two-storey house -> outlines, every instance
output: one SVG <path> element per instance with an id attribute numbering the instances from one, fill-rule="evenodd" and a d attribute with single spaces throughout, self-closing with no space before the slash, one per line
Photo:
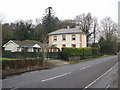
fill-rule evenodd
<path id="1" fill-rule="evenodd" d="M 55 31 L 48 34 L 49 36 L 49 44 L 50 46 L 53 45 L 61 49 L 63 47 L 76 47 L 74 48 L 86 47 L 86 34 L 83 32 L 81 32 L 83 31 L 77 28 L 66 28 L 64 29 L 59 29 Z"/>

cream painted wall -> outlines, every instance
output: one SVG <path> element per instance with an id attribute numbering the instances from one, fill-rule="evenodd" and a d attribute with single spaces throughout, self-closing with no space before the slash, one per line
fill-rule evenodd
<path id="1" fill-rule="evenodd" d="M 6 45 L 5 50 L 11 50 L 11 52 L 16 52 L 17 50 L 17 46 L 13 43 L 8 43 L 10 44 Z"/>
<path id="2" fill-rule="evenodd" d="M 84 33 L 82 36 L 82 47 L 86 47 L 87 46 L 86 39 L 86 35 Z"/>
<path id="3" fill-rule="evenodd" d="M 28 52 L 33 52 L 33 48 L 31 46 L 29 49 L 28 47 Z"/>
<path id="4" fill-rule="evenodd" d="M 62 41 L 62 35 L 53 35 L 49 36 L 49 45 L 57 45 L 57 47 L 61 49 L 62 48 L 62 44 L 66 44 L 66 47 L 73 47 L 70 45 L 75 44 L 76 44 L 76 48 L 79 48 L 80 46 L 80 34 L 63 34 L 66 35 L 66 41 Z M 82 33 L 82 47 L 86 47 L 86 35 L 83 35 Z M 76 36 L 76 40 L 72 40 L 72 35 L 75 35 Z M 54 36 L 57 36 L 57 41 L 54 41 Z"/>

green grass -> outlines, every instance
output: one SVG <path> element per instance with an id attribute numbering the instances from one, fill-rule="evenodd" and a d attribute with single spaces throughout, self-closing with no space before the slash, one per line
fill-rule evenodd
<path id="1" fill-rule="evenodd" d="M 0 60 L 17 60 L 14 58 L 0 58 Z"/>
<path id="2" fill-rule="evenodd" d="M 83 61 L 95 59 L 104 57 L 108 57 L 110 55 L 106 55 L 97 57 L 94 58 L 90 58 L 78 60 L 72 61 L 66 61 L 69 63 L 77 63 Z"/>

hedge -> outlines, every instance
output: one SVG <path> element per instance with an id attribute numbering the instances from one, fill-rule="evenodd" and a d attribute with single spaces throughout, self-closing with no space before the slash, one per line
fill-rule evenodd
<path id="1" fill-rule="evenodd" d="M 2 57 L 11 58 L 36 58 L 40 57 L 40 54 L 37 52 L 15 52 L 7 51 L 3 51 L 2 53 Z"/>
<path id="2" fill-rule="evenodd" d="M 91 56 L 92 54 L 92 48 L 90 47 L 85 47 L 87 48 L 83 48 L 83 52 L 84 54 L 82 55 L 87 56 Z"/>
<path id="3" fill-rule="evenodd" d="M 98 55 L 98 50 L 99 49 L 90 47 L 80 48 L 73 48 L 69 47 L 71 48 L 65 47 L 61 49 L 63 50 L 62 51 L 61 54 L 64 59 L 68 59 L 69 57 L 76 56 L 87 56 Z"/>
<path id="4" fill-rule="evenodd" d="M 20 59 L 18 60 L 2 60 L 2 68 L 3 70 L 10 69 L 18 69 L 27 68 L 33 66 L 38 66 L 42 65 L 42 59 Z"/>

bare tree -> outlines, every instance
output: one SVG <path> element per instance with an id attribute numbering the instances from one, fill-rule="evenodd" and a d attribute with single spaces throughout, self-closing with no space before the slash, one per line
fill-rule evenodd
<path id="1" fill-rule="evenodd" d="M 96 36 L 98 36 L 98 34 L 97 34 L 99 30 L 98 23 L 98 19 L 95 17 L 93 17 L 93 32 L 94 44 L 96 41 Z"/>
<path id="2" fill-rule="evenodd" d="M 43 59 L 42 63 L 44 64 L 45 63 L 47 59 L 46 60 L 48 48 L 48 34 L 46 32 L 42 31 L 40 32 L 41 34 L 40 39 L 41 39 L 40 43 L 42 43 L 41 48 L 40 54 L 42 57 L 42 61 Z"/>
<path id="3" fill-rule="evenodd" d="M 89 40 L 91 35 L 94 34 L 94 43 L 95 41 L 95 34 L 97 33 L 95 33 L 97 26 L 97 18 L 93 17 L 95 18 L 92 17 L 91 13 L 83 14 L 85 13 L 81 14 L 75 17 L 76 23 L 79 24 L 81 30 L 86 33 L 87 37 L 87 46 L 89 46 L 88 43 L 89 45 Z"/>
<path id="4" fill-rule="evenodd" d="M 105 38 L 116 34 L 117 32 L 117 24 L 115 22 L 114 23 L 110 17 L 108 17 L 104 18 L 101 22 L 101 29 L 103 34 L 104 32 L 103 36 L 104 35 L 103 37 Z"/>

